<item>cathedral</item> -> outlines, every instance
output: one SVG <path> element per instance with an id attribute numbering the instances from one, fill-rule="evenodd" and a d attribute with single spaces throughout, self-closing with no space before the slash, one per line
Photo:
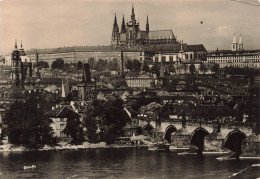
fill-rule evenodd
<path id="1" fill-rule="evenodd" d="M 147 17 L 146 26 L 146 30 L 140 30 L 140 26 L 138 21 L 137 23 L 135 16 L 134 7 L 132 6 L 131 20 L 125 24 L 124 16 L 123 15 L 122 23 L 120 31 L 119 32 L 119 28 L 116 15 L 115 16 L 112 33 L 111 45 L 115 47 L 124 47 L 128 48 L 139 47 L 150 45 L 163 44 L 174 44 L 178 43 L 176 40 L 176 38 L 173 33 L 172 30 L 164 30 L 150 31 L 148 16 Z"/>

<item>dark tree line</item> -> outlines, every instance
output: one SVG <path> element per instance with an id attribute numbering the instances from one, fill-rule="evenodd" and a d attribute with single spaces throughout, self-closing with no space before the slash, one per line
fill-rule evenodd
<path id="1" fill-rule="evenodd" d="M 37 97 L 33 96 L 22 102 L 15 102 L 10 108 L 7 112 L 6 117 L 3 123 L 7 126 L 5 133 L 8 137 L 10 142 L 14 144 L 25 144 L 33 147 L 39 144 L 51 144 L 55 143 L 55 139 L 53 137 L 53 130 L 50 126 L 51 122 L 52 122 L 48 117 L 44 116 L 44 107 L 47 103 L 44 99 Z"/>

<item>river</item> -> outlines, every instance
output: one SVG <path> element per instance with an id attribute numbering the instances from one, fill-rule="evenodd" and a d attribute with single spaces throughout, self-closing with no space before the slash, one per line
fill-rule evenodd
<path id="1" fill-rule="evenodd" d="M 252 164 L 260 163 L 260 160 L 243 160 L 237 161 L 233 160 L 227 161 L 220 161 L 216 160 L 217 155 L 211 156 L 208 155 L 201 158 L 194 155 L 188 155 L 184 156 L 178 155 L 174 152 L 166 151 L 149 151 L 146 149 L 136 149 L 130 148 L 128 149 L 92 149 L 76 151 L 41 151 L 19 152 L 4 152 L 0 153 L 0 178 L 60 178 L 64 179 L 69 178 L 138 178 L 143 179 L 158 178 L 162 179 L 167 178 L 227 178 L 233 174 L 241 171 L 243 172 L 237 174 L 236 177 L 250 179 L 260 177 L 260 167 L 252 167 Z M 28 166 L 30 165 L 36 165 L 36 168 L 24 170 L 22 166 Z"/>

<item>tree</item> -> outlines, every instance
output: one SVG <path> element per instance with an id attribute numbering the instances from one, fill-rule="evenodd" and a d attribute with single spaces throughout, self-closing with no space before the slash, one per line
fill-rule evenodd
<path id="1" fill-rule="evenodd" d="M 208 69 L 205 64 L 202 63 L 200 66 L 200 71 L 203 72 L 204 75 L 208 70 Z"/>
<path id="2" fill-rule="evenodd" d="M 126 69 L 127 69 L 131 71 L 133 70 L 133 64 L 131 60 L 129 59 L 128 58 L 125 65 Z"/>
<path id="3" fill-rule="evenodd" d="M 193 62 L 189 67 L 189 70 L 191 74 L 194 74 L 195 72 L 195 66 Z"/>
<path id="4" fill-rule="evenodd" d="M 151 72 L 157 74 L 159 77 L 160 71 L 160 66 L 158 64 L 154 64 L 151 69 Z"/>
<path id="5" fill-rule="evenodd" d="M 132 62 L 133 66 L 133 71 L 136 72 L 140 72 L 142 64 L 141 63 L 139 60 L 134 59 Z"/>
<path id="6" fill-rule="evenodd" d="M 71 144 L 76 144 L 76 145 L 80 144 L 85 140 L 83 130 L 82 128 L 79 114 L 78 114 L 74 112 L 69 112 L 71 113 L 68 113 L 67 123 L 66 126 L 63 131 L 66 134 L 71 136 L 72 138 Z"/>
<path id="7" fill-rule="evenodd" d="M 13 144 L 24 144 L 29 146 L 34 147 L 38 144 L 53 144 L 55 141 L 53 137 L 53 130 L 50 126 L 52 121 L 44 115 L 44 111 L 45 107 L 44 106 L 47 102 L 43 99 L 37 96 L 33 96 L 29 98 L 24 102 L 15 102 L 10 108 L 7 112 L 6 117 L 4 123 L 7 125 L 6 132 L 10 142 Z"/>
<path id="8" fill-rule="evenodd" d="M 214 63 L 211 67 L 211 71 L 215 73 L 217 73 L 218 70 L 220 66 L 218 65 L 220 64 Z"/>
<path id="9" fill-rule="evenodd" d="M 35 67 L 38 67 L 40 69 L 45 68 L 49 68 L 49 64 L 47 62 L 43 61 L 39 61 L 38 64 L 35 64 Z"/>
<path id="10" fill-rule="evenodd" d="M 107 63 L 108 70 L 113 71 L 118 71 L 119 69 L 118 59 L 114 58 L 113 60 L 108 62 L 108 65 Z"/>
<path id="11" fill-rule="evenodd" d="M 92 57 L 88 59 L 88 62 L 91 68 L 95 67 L 94 66 L 95 60 L 96 59 Z"/>
<path id="12" fill-rule="evenodd" d="M 97 130 L 98 128 L 97 127 L 96 118 L 94 114 L 93 106 L 89 107 L 88 107 L 86 112 L 86 116 L 84 120 L 85 123 L 84 124 L 87 129 L 87 135 L 89 142 L 95 142 L 93 143 L 97 142 L 99 137 L 98 138 Z"/>
<path id="13" fill-rule="evenodd" d="M 130 121 L 129 117 L 125 111 L 123 105 L 123 101 L 120 99 L 116 99 L 115 101 L 111 101 L 105 102 L 106 101 L 95 100 L 92 105 L 93 105 L 93 118 L 97 119 L 99 121 L 100 131 L 101 129 L 100 137 L 101 141 L 104 141 L 108 143 L 113 143 L 118 136 L 122 135 L 122 130 L 126 123 Z M 92 132 L 97 132 L 93 130 L 92 130 Z"/>
<path id="14" fill-rule="evenodd" d="M 94 62 L 94 67 L 93 67 L 96 71 L 100 72 L 108 70 L 107 69 L 107 61 L 102 59 L 99 59 L 95 64 Z"/>
<path id="15" fill-rule="evenodd" d="M 150 71 L 147 61 L 145 60 L 142 67 L 142 71 L 146 72 L 150 72 Z"/>
<path id="16" fill-rule="evenodd" d="M 64 67 L 64 60 L 60 58 L 59 58 L 54 61 L 53 62 L 51 66 L 52 69 L 63 69 Z"/>
<path id="17" fill-rule="evenodd" d="M 188 68 L 187 64 L 183 63 L 182 64 L 182 68 L 184 71 L 186 75 L 186 73 Z"/>
<path id="18" fill-rule="evenodd" d="M 83 69 L 83 63 L 80 61 L 78 61 L 76 67 L 78 69 Z"/>

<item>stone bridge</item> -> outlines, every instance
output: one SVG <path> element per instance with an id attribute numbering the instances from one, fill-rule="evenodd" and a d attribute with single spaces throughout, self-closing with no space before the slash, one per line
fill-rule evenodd
<path id="1" fill-rule="evenodd" d="M 139 120 L 139 124 L 143 129 L 143 131 L 146 131 L 150 134 L 155 134 L 156 132 L 156 137 L 162 140 L 167 141 L 173 146 L 177 148 L 190 148 L 192 145 L 197 147 L 201 151 L 223 151 L 225 148 L 238 153 L 241 153 L 241 147 L 242 141 L 253 134 L 254 123 L 224 122 L 200 122 L 192 120 L 188 120 L 183 124 L 181 120 L 164 120 L 159 124 L 154 121 L 145 121 L 147 120 Z"/>

